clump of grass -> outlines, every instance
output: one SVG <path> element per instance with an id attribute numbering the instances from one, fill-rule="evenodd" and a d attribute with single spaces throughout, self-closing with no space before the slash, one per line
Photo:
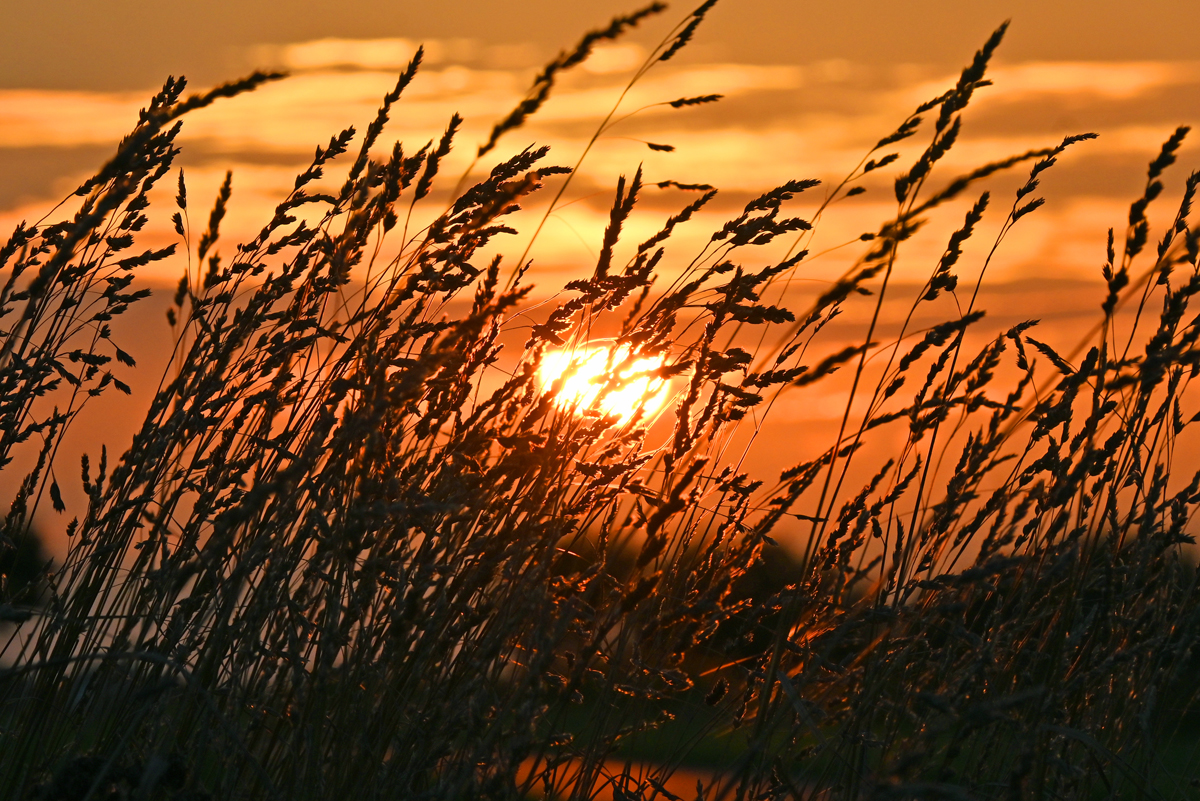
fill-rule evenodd
<path id="1" fill-rule="evenodd" d="M 595 271 L 568 284 L 536 321 L 520 354 L 503 355 L 500 339 L 529 304 L 524 261 L 485 256 L 525 197 L 579 169 L 546 165 L 546 148 L 528 148 L 495 165 L 418 233 L 401 224 L 429 193 L 460 126 L 456 116 L 437 145 L 376 151 L 391 110 L 419 67 L 420 52 L 389 93 L 334 192 L 316 188 L 350 150 L 355 130 L 333 136 L 253 240 L 219 251 L 231 181 L 223 186 L 170 311 L 176 357 L 126 453 L 81 464 L 86 509 L 65 509 L 56 450 L 92 396 L 127 389 L 109 322 L 149 292 L 131 289 L 138 266 L 174 256 L 174 247 L 130 256 L 155 183 L 170 176 L 182 114 L 275 77 L 264 74 L 185 100 L 182 81 L 168 80 L 110 163 L 80 188 L 80 211 L 61 223 L 19 227 L 0 252 L 6 279 L 0 298 L 0 465 L 22 446 L 37 454 L 3 523 L 4 545 L 26 533 L 43 497 L 70 520 L 70 549 L 37 604 L 3 607 L 12 628 L 0 681 L 0 784 L 7 798 L 504 798 L 679 797 L 665 785 L 681 754 L 633 764 L 683 710 L 696 722 L 684 744 L 709 736 L 725 750 L 696 799 L 1152 796 L 1184 792 L 1164 782 L 1155 750 L 1189 686 L 1178 682 L 1198 633 L 1196 571 L 1184 558 L 1200 484 L 1170 476 L 1176 444 L 1188 428 L 1185 393 L 1200 355 L 1187 304 L 1200 287 L 1200 238 L 1189 225 L 1195 174 L 1149 265 L 1138 265 L 1150 235 L 1147 213 L 1186 130 L 1167 140 L 1132 211 L 1120 256 L 1110 235 L 1102 324 L 1084 352 L 1063 356 L 1021 323 L 972 352 L 966 335 L 982 324 L 977 285 L 957 316 L 921 331 L 907 330 L 919 306 L 957 288 L 962 249 L 993 202 L 986 192 L 970 204 L 895 341 L 876 342 L 878 317 L 902 250 L 927 215 L 998 171 L 1032 163 L 998 238 L 1040 205 L 1033 197 L 1044 172 L 1083 136 L 1004 160 L 927 190 L 1005 31 L 1001 27 L 949 91 L 918 108 L 833 190 L 811 220 L 788 215 L 787 203 L 817 182 L 791 179 L 751 201 L 695 254 L 668 252 L 672 234 L 715 197 L 702 193 L 627 255 L 620 239 L 645 187 L 640 169 L 619 181 Z M 930 142 L 895 180 L 896 215 L 866 237 L 860 262 L 805 309 L 788 309 L 781 287 L 804 263 L 813 226 L 868 175 L 900 159 L 892 145 L 925 132 Z M 730 444 L 784 393 L 827 380 L 838 369 L 853 376 L 845 414 L 824 451 L 775 477 L 744 474 Z M 617 328 L 602 398 L 640 358 L 678 389 L 663 422 L 564 406 L 537 373 L 549 348 L 581 348 L 600 325 Z M 660 8 L 656 5 L 614 22 L 553 62 L 478 152 L 482 157 L 541 104 L 559 72 Z M 808 534 L 786 586 L 766 594 L 747 589 L 784 523 L 798 519 Z M 859 344 L 830 352 L 820 334 L 851 302 L 875 304 Z M 864 442 L 899 430 L 903 446 L 855 487 Z M 695 33 L 711 1 L 676 25 L 647 63 L 672 57 Z M 784 237 L 796 243 L 787 256 L 762 268 L 755 249 Z M 176 229 L 183 240 L 191 227 L 186 182 L 178 174 Z M 655 277 L 670 259 L 683 266 L 666 288 Z"/>

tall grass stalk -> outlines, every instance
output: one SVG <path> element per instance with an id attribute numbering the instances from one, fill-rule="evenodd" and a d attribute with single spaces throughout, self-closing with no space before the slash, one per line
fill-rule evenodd
<path id="1" fill-rule="evenodd" d="M 929 215 L 1002 170 L 1031 168 L 977 274 L 981 277 L 1007 233 L 1038 206 L 1038 182 L 1083 134 L 946 180 L 939 172 L 1005 31 L 1000 27 L 947 92 L 922 105 L 831 190 L 811 220 L 788 215 L 787 203 L 818 183 L 794 178 L 764 193 L 712 234 L 702 253 L 679 253 L 671 237 L 715 197 L 709 187 L 640 245 L 620 241 L 644 186 L 641 169 L 620 180 L 594 271 L 567 284 L 548 309 L 530 310 L 526 260 L 491 256 L 522 202 L 549 181 L 560 197 L 577 169 L 547 166 L 545 147 L 516 152 L 461 189 L 428 226 L 410 232 L 413 206 L 428 197 L 461 123 L 455 116 L 441 141 L 416 151 L 381 146 L 386 121 L 421 64 L 416 56 L 357 145 L 349 128 L 323 146 L 255 238 L 219 251 L 228 180 L 195 247 L 186 179 L 172 170 L 184 114 L 280 76 L 263 74 L 185 100 L 183 80 L 168 79 L 110 162 L 80 187 L 73 217 L 17 227 L 0 252 L 0 468 L 32 453 L 0 530 L 0 549 L 21 540 L 46 505 L 70 519 L 67 556 L 46 575 L 41 597 L 6 595 L 0 611 L 8 636 L 0 678 L 0 796 L 13 799 L 670 798 L 670 774 L 690 754 L 708 753 L 707 773 L 688 799 L 1186 797 L 1158 752 L 1196 694 L 1188 677 L 1200 622 L 1195 569 L 1187 558 L 1200 479 L 1171 473 L 1193 425 L 1189 387 L 1200 360 L 1190 300 L 1200 289 L 1200 236 L 1189 224 L 1197 173 L 1153 247 L 1147 213 L 1187 131 L 1181 128 L 1161 147 L 1123 233 L 1110 233 L 1096 336 L 1065 358 L 1022 322 L 972 350 L 970 334 L 985 326 L 977 282 L 956 316 L 916 331 L 913 321 L 939 294 L 956 293 L 965 245 L 997 200 L 978 194 L 915 298 L 901 333 L 881 343 L 878 321 L 908 241 Z M 176 179 L 175 228 L 189 256 L 169 317 L 177 352 L 125 453 L 81 462 L 85 508 L 65 508 L 60 444 L 71 426 L 86 425 L 89 398 L 130 389 L 120 376 L 134 366 L 109 324 L 150 292 L 135 287 L 139 267 L 178 256 L 176 248 L 137 250 L 153 186 Z M 896 214 L 875 228 L 855 266 L 805 308 L 789 309 L 785 281 L 805 266 L 814 225 L 922 135 L 928 142 L 894 180 Z M 840 369 L 853 377 L 844 415 L 818 452 L 778 475 L 747 476 L 738 450 L 781 395 L 830 379 Z M 549 350 L 587 346 L 594 330 L 617 330 L 595 406 L 572 409 L 538 375 Z M 589 35 L 541 72 L 530 94 L 477 151 L 480 159 L 543 104 L 560 72 L 662 8 L 656 4 Z M 661 418 L 596 411 L 640 359 L 675 393 Z M 796 520 L 807 529 L 786 587 L 757 591 L 754 577 L 784 557 L 774 539 Z M 846 349 L 825 346 L 822 329 L 853 303 L 871 303 L 868 328 Z M 690 41 L 712 0 L 675 26 L 651 58 L 665 61 Z M 883 435 L 902 444 L 885 464 L 863 465 L 864 443 Z M 500 343 L 528 313 L 536 321 L 519 353 Z M 763 267 L 760 247 L 794 239 L 785 258 Z M 717 99 L 709 95 L 670 103 L 680 109 Z"/>

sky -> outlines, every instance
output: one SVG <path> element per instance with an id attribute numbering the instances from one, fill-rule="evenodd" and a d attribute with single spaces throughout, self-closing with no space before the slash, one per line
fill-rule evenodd
<path id="1" fill-rule="evenodd" d="M 944 177 L 1012 153 L 1053 144 L 1068 134 L 1097 131 L 1101 139 L 1075 148 L 1045 183 L 1048 207 L 1015 234 L 993 280 L 1017 280 L 1043 274 L 1049 261 L 1063 278 L 1094 276 L 1104 230 L 1119 223 L 1157 146 L 1175 127 L 1200 119 L 1200 58 L 1193 53 L 1200 6 L 1179 0 L 1133 4 L 1113 2 L 876 2 L 805 3 L 780 0 L 722 0 L 680 58 L 649 73 L 622 103 L 621 114 L 687 95 L 721 93 L 725 101 L 699 109 L 646 108 L 605 134 L 532 253 L 548 287 L 592 258 L 616 177 L 642 165 L 649 179 L 715 184 L 723 196 L 678 245 L 692 248 L 746 198 L 792 178 L 840 179 L 918 103 L 944 90 L 992 30 L 1007 18 L 1013 22 L 990 75 L 995 82 L 969 111 L 961 143 L 942 166 Z M 313 147 L 351 123 L 362 129 L 417 43 L 427 46 L 427 68 L 403 100 L 389 135 L 417 146 L 438 135 L 456 110 L 467 118 L 449 173 L 466 168 L 474 144 L 519 100 L 537 68 L 580 34 L 635 6 L 621 2 L 391 2 L 344 0 L 336 4 L 266 0 L 153 3 L 140 0 L 20 3 L 6 14 L 14 35 L 0 52 L 0 229 L 37 217 L 106 158 L 154 89 L 168 75 L 186 75 L 198 89 L 265 67 L 291 71 L 291 79 L 194 115 L 185 125 L 183 159 L 192 197 L 212 197 L 227 168 L 235 172 L 229 237 L 247 236 L 286 191 Z M 691 6 L 676 6 L 615 46 L 605 48 L 562 84 L 535 123 L 503 140 L 500 157 L 535 142 L 552 145 L 552 159 L 571 165 L 643 56 Z M 889 211 L 888 172 L 845 213 L 825 217 L 817 246 L 834 247 L 874 227 Z M 689 198 L 659 194 L 634 223 L 647 231 Z M 913 245 L 913 281 L 943 246 L 945 231 Z M 651 141 L 675 146 L 673 154 L 648 150 Z M 173 283 L 173 276 L 153 272 L 147 280 Z M 853 253 L 827 258 L 832 271 Z M 152 235 L 170 238 L 165 221 Z"/>
<path id="2" fill-rule="evenodd" d="M 1200 124 L 1200 57 L 1195 47 L 1200 5 L 1192 0 L 1013 0 L 1009 2 L 721 0 L 679 58 L 655 68 L 615 107 L 632 71 L 692 6 L 678 4 L 569 74 L 531 124 L 501 139 L 497 160 L 534 143 L 551 145 L 550 162 L 574 165 L 605 112 L 630 115 L 600 138 L 531 250 L 533 279 L 544 295 L 592 269 L 617 178 L 642 167 L 647 180 L 715 184 L 719 199 L 674 236 L 662 272 L 677 271 L 745 201 L 791 178 L 816 178 L 835 185 L 919 103 L 945 91 L 987 36 L 1007 18 L 1012 24 L 988 74 L 995 84 L 980 91 L 965 115 L 961 140 L 934 173 L 933 187 L 990 160 L 1057 143 L 1066 135 L 1095 131 L 1100 138 L 1074 146 L 1042 180 L 1046 206 L 1022 220 L 988 264 L 986 304 L 995 328 L 1038 316 L 1048 330 L 1040 338 L 1066 350 L 1097 314 L 1106 229 L 1122 230 L 1129 204 L 1144 188 L 1146 165 L 1177 126 Z M 166 75 L 186 75 L 198 90 L 262 68 L 285 69 L 292 77 L 188 116 L 179 143 L 196 229 L 227 170 L 233 170 L 233 197 L 223 230 L 223 247 L 252 237 L 320 145 L 349 124 L 363 130 L 418 42 L 427 46 L 426 66 L 398 105 L 383 140 L 403 140 L 410 153 L 440 134 L 455 111 L 467 119 L 428 211 L 445 201 L 490 127 L 519 101 L 540 65 L 633 3 L 552 1 L 268 0 L 41 0 L 5 8 L 8 35 L 0 54 L 0 237 L 22 220 L 37 220 L 104 162 Z M 861 250 L 852 244 L 895 211 L 890 182 L 926 139 L 917 138 L 899 162 L 862 184 L 868 192 L 826 212 L 807 245 L 815 255 L 795 282 L 796 291 L 817 291 L 844 270 Z M 919 285 L 940 256 L 974 195 L 936 216 L 902 254 L 898 279 Z M 142 363 L 134 389 L 147 398 L 164 359 L 162 306 L 147 300 L 147 309 L 129 316 L 137 330 L 126 348 Z M 964 280 L 974 280 L 1027 167 L 990 182 L 994 210 L 964 251 Z M 641 241 L 695 196 L 671 189 L 646 191 L 625 235 L 625 243 Z M 804 425 L 838 418 L 844 400 L 835 386 L 824 397 L 780 404 L 773 414 L 792 428 L 780 441 L 803 437 Z M 1161 227 L 1188 171 L 1200 167 L 1200 147 L 1187 143 L 1150 218 Z M 153 204 L 142 247 L 172 242 L 173 185 Z M 866 311 L 851 308 L 830 332 L 832 350 L 860 333 Z M 148 285 L 174 286 L 183 263 L 167 261 L 139 278 Z M 676 111 L 662 104 L 678 97 L 724 94 L 721 103 Z M 520 252 L 544 207 L 534 202 L 508 251 Z M 798 198 L 789 210 L 803 217 L 824 197 L 822 186 Z M 786 466 L 792 454 L 768 450 L 762 461 L 769 468 Z M 901 318 L 905 302 L 884 308 L 884 326 Z M 107 429 L 116 440 L 137 421 L 121 419 Z M 780 254 L 766 249 L 749 257 L 759 268 Z M 647 142 L 673 145 L 673 153 L 651 150 Z"/>
<path id="3" fill-rule="evenodd" d="M 245 49 L 258 44 L 283 44 L 329 37 L 358 38 L 471 39 L 487 45 L 527 44 L 550 52 L 617 13 L 632 10 L 634 3 L 606 0 L 573 3 L 556 0 L 445 0 L 435 3 L 406 0 L 340 0 L 335 4 L 314 0 L 180 0 L 168 4 L 150 0 L 45 0 L 9 4 L 4 13 L 10 33 L 0 54 L 0 86 L 7 88 L 147 89 L 169 74 L 182 72 L 204 83 L 221 80 L 242 60 Z M 797 0 L 721 0 L 696 44 L 713 50 L 722 59 L 748 63 L 790 64 L 838 58 L 873 64 L 919 62 L 955 66 L 1006 17 L 1015 22 L 1004 52 L 1012 60 L 1185 60 L 1195 57 L 1195 29 L 1200 9 L 1186 0 L 1146 0 L 1136 3 L 1105 0 L 991 0 L 987 2 L 943 0 L 804 2 Z M 679 15 L 690 9 L 677 2 L 669 13 Z"/>

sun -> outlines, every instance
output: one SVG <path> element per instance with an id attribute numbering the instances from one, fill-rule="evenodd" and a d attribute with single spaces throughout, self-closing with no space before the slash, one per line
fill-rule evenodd
<path id="1" fill-rule="evenodd" d="M 647 356 L 630 359 L 628 346 L 617 347 L 582 345 L 571 349 L 545 352 L 539 370 L 539 378 L 543 390 L 549 390 L 555 382 L 562 379 L 554 401 L 561 407 L 580 412 L 590 410 L 617 417 L 624 422 L 636 416 L 647 417 L 659 410 L 665 404 L 668 389 L 667 382 L 657 374 L 664 363 L 664 356 Z M 610 384 L 608 379 L 616 370 L 617 381 Z"/>

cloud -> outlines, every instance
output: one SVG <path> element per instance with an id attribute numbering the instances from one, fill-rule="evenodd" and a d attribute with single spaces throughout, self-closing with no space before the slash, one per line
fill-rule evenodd
<path id="1" fill-rule="evenodd" d="M 699 253 L 709 232 L 733 215 L 748 198 L 791 178 L 820 178 L 829 186 L 851 171 L 872 145 L 907 115 L 918 100 L 943 92 L 956 78 L 912 74 L 906 83 L 848 62 L 825 62 L 803 66 L 716 63 L 656 68 L 624 95 L 614 125 L 597 142 L 534 251 L 537 267 L 550 282 L 593 263 L 616 179 L 642 165 L 647 179 L 714 184 L 723 190 L 717 201 L 677 234 L 673 253 Z M 325 39 L 277 47 L 267 55 L 298 74 L 188 116 L 180 142 L 194 197 L 211 196 L 228 166 L 234 170 L 235 206 L 228 220 L 227 238 L 249 238 L 289 188 L 315 147 L 350 124 L 363 131 L 417 45 L 406 39 Z M 383 141 L 403 140 L 408 153 L 440 136 L 453 112 L 467 120 L 442 173 L 446 191 L 463 172 L 493 123 L 513 109 L 528 87 L 533 71 L 519 63 L 532 55 L 526 50 L 500 53 L 449 40 L 429 43 L 430 60 L 395 108 Z M 115 147 L 148 102 L 148 93 L 0 90 L 0 158 L 18 158 L 22 148 Z M 989 74 L 997 83 L 978 95 L 980 104 L 1006 102 L 1023 115 L 1036 113 L 1050 96 L 1096 106 L 1174 86 L 1200 83 L 1200 62 L 1035 63 L 1001 65 Z M 605 114 L 615 106 L 644 51 L 634 45 L 599 47 L 588 68 L 566 74 L 539 115 L 501 141 L 499 159 L 534 142 L 551 145 L 550 163 L 574 165 Z M 1068 192 L 1022 223 L 1006 251 L 1024 256 L 999 262 L 994 276 L 1002 280 L 1042 269 L 1048 258 L 1068 277 L 1094 273 L 1097 243 L 1123 216 L 1121 201 Z M 828 214 L 819 227 L 814 252 L 853 241 L 894 212 L 890 182 L 928 139 L 925 131 L 900 147 L 901 161 L 871 177 L 868 195 Z M 1065 163 L 1086 152 L 1085 168 L 1109 181 L 1126 180 L 1116 173 L 1152 158 L 1165 132 L 1128 119 L 1064 157 Z M 996 158 L 1057 143 L 1057 136 L 1012 128 L 1002 132 L 984 125 L 968 130 L 937 168 L 930 187 Z M 623 242 L 639 241 L 653 233 L 663 216 L 692 197 L 650 189 Z M 944 233 L 906 244 L 914 279 L 942 253 Z M 51 199 L 12 195 L 18 206 L 0 214 L 0 226 L 39 217 Z M 831 280 L 858 250 L 845 247 L 821 258 L 830 267 L 810 280 Z M 720 92 L 726 101 L 697 109 L 671 109 L 671 99 Z M 821 186 L 796 201 L 801 216 L 825 195 Z M 937 223 L 949 231 L 961 221 L 961 210 L 951 210 Z M 676 146 L 672 154 L 650 151 L 647 140 Z M 150 234 L 169 241 L 167 222 L 158 220 Z"/>
<path id="2" fill-rule="evenodd" d="M 352 67 L 370 70 L 403 69 L 417 52 L 418 44 L 405 38 L 359 39 L 324 38 L 320 40 L 289 44 L 279 48 L 278 61 L 285 68 L 293 70 L 314 70 L 344 67 Z M 437 63 L 441 54 L 437 43 L 431 43 L 425 54 L 431 63 Z"/>
<path id="3" fill-rule="evenodd" d="M 1083 95 L 1101 99 L 1128 99 L 1144 94 L 1153 89 L 1200 83 L 1200 62 L 1035 62 L 1001 66 L 989 71 L 989 78 L 994 81 L 994 87 L 987 90 L 1006 99 L 1031 95 L 1068 95 L 1076 98 Z"/>
<path id="4" fill-rule="evenodd" d="M 147 97 L 140 93 L 94 92 L 39 90 L 0 90 L 0 147 L 26 147 L 40 145 L 72 146 L 86 144 L 109 143 L 115 145 L 137 119 L 138 109 L 146 104 Z"/>
<path id="5" fill-rule="evenodd" d="M 976 96 L 978 101 L 1011 105 L 1019 103 L 1068 103 L 1075 106 L 1094 105 L 1137 99 L 1156 91 L 1191 86 L 1200 86 L 1200 61 L 1153 61 L 1131 62 L 1072 61 L 1068 62 L 1027 62 L 992 66 L 986 74 L 992 85 L 982 89 Z M 957 75 L 947 74 L 941 77 L 907 84 L 895 95 L 901 106 L 911 107 L 942 93 L 957 81 Z M 1042 105 L 1043 114 L 1051 111 Z"/>
<path id="6" fill-rule="evenodd" d="M 221 102 L 190 116 L 186 124 L 190 136 L 225 142 L 226 149 L 261 148 L 267 150 L 309 148 L 351 122 L 366 124 L 397 77 L 385 67 L 405 64 L 414 46 L 405 39 L 360 41 L 324 40 L 284 48 L 284 60 L 289 66 L 306 65 L 303 72 L 247 95 Z M 0 90 L 0 147 L 114 143 L 136 122 L 138 109 L 146 105 L 150 93 Z M 523 97 L 528 78 L 524 70 L 475 68 L 454 65 L 422 69 L 394 114 L 397 133 L 405 134 L 441 128 L 455 111 L 470 119 L 481 131 L 507 112 Z M 795 89 L 801 82 L 800 68 L 745 65 L 709 65 L 650 76 L 634 86 L 623 107 L 629 110 L 686 96 L 718 92 L 731 96 L 757 92 Z M 588 76 L 568 76 L 557 89 L 535 123 L 598 120 L 616 102 L 629 75 L 609 69 L 638 55 L 632 50 L 605 48 L 598 51 L 598 69 Z M 345 60 L 360 68 L 350 72 L 334 69 Z"/>
<path id="7" fill-rule="evenodd" d="M 639 67 L 644 61 L 646 57 L 646 49 L 640 45 L 635 43 L 604 45 L 595 47 L 589 58 L 583 63 L 582 67 L 586 72 L 597 75 L 604 75 L 616 73 L 627 73 Z"/>

